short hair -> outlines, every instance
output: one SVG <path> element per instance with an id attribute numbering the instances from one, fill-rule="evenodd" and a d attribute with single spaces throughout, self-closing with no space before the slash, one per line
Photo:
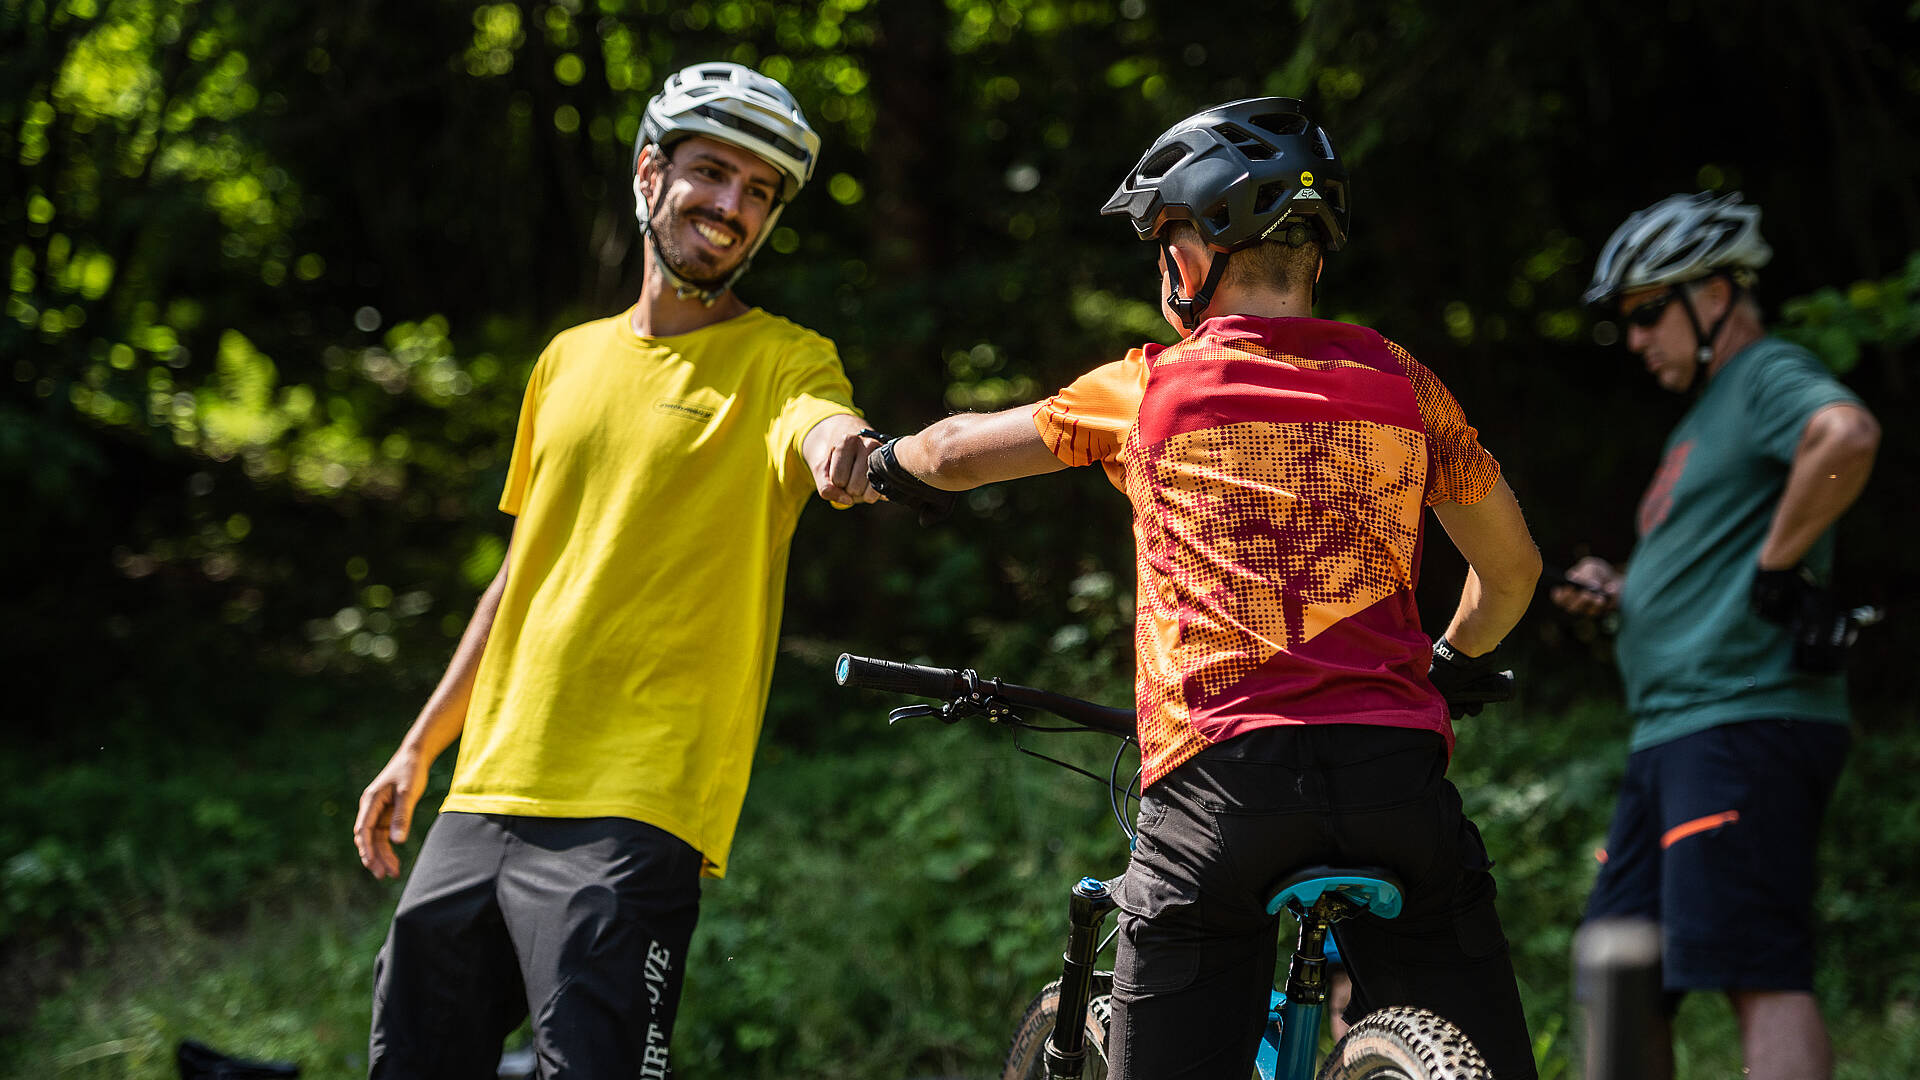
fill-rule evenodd
<path id="1" fill-rule="evenodd" d="M 1242 287 L 1261 287 L 1283 292 L 1313 291 L 1322 255 L 1322 248 L 1313 226 L 1300 221 L 1276 232 L 1273 237 L 1233 252 L 1221 283 Z M 1189 222 L 1177 221 L 1167 225 L 1165 239 L 1182 238 L 1199 242 L 1199 232 Z"/>

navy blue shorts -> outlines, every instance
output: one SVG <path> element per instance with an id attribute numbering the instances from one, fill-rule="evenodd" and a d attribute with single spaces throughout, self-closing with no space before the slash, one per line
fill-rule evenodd
<path id="1" fill-rule="evenodd" d="M 1663 981 L 1670 994 L 1699 990 L 1811 991 L 1813 983 L 1812 903 L 1817 833 L 1851 740 L 1845 724 L 1766 718 L 1718 726 L 1631 754 L 1586 918 L 1637 917 L 1658 921 L 1663 931 Z"/>

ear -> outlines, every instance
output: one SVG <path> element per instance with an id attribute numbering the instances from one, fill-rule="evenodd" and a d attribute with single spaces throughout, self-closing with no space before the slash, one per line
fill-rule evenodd
<path id="1" fill-rule="evenodd" d="M 1701 311 L 1703 320 L 1709 323 L 1726 311 L 1732 300 L 1732 290 L 1730 282 L 1725 276 L 1715 275 L 1695 288 L 1696 305 Z"/>
<path id="2" fill-rule="evenodd" d="M 658 145 L 650 143 L 642 151 L 636 166 L 636 176 L 644 187 L 650 192 L 649 201 L 658 195 L 654 189 L 656 182 L 663 178 L 667 158 Z"/>
<path id="3" fill-rule="evenodd" d="M 1204 249 L 1183 236 L 1167 245 L 1175 262 L 1174 272 L 1178 274 L 1181 295 L 1189 297 L 1204 283 L 1208 264 Z"/>

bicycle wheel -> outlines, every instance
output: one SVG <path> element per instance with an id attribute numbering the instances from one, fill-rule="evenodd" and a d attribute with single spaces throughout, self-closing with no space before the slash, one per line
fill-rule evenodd
<path id="1" fill-rule="evenodd" d="M 1002 1080 L 1046 1080 L 1045 1045 L 1055 1026 L 1059 1007 L 1060 984 L 1057 979 L 1040 991 L 1029 1005 L 1014 1035 L 1001 1075 Z M 1090 1000 L 1085 1025 L 1088 1052 L 1081 1080 L 1104 1080 L 1108 1075 L 1108 1064 L 1105 1050 L 1111 1017 L 1109 996 L 1099 995 Z"/>
<path id="2" fill-rule="evenodd" d="M 1390 1008 L 1373 1012 L 1354 1025 L 1334 1048 L 1318 1075 L 1318 1080 L 1492 1080 L 1492 1075 L 1480 1053 L 1457 1027 L 1427 1009 Z"/>

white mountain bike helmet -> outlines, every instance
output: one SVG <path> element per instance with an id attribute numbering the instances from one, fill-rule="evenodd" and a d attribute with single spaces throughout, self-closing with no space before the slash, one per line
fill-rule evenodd
<path id="1" fill-rule="evenodd" d="M 1608 304 L 1625 293 L 1645 287 L 1690 281 L 1721 272 L 1755 271 L 1770 261 L 1772 250 L 1759 233 L 1760 208 L 1744 202 L 1739 192 L 1717 197 L 1710 193 L 1674 195 L 1630 216 L 1613 234 L 1603 250 L 1584 298 L 1588 304 Z"/>
<path id="2" fill-rule="evenodd" d="M 654 243 L 655 262 L 679 296 L 696 296 L 710 306 L 734 284 L 771 233 L 783 208 L 813 175 L 822 141 L 807 121 L 793 95 L 777 81 L 741 65 L 726 61 L 693 65 L 671 75 L 647 105 L 635 144 L 633 159 L 636 212 L 643 235 L 651 235 L 650 210 L 637 171 L 642 155 L 655 144 L 665 153 L 680 139 L 701 135 L 744 149 L 765 161 L 782 175 L 782 190 L 753 243 L 736 268 L 720 285 L 704 287 L 685 280 L 666 265 Z"/>
<path id="3" fill-rule="evenodd" d="M 1744 203 L 1740 192 L 1717 197 L 1711 193 L 1676 194 L 1630 216 L 1610 237 L 1596 265 L 1594 275 L 1584 298 L 1588 304 L 1611 307 L 1627 292 L 1659 285 L 1678 285 L 1718 275 L 1727 276 L 1733 292 L 1725 311 L 1711 327 L 1703 326 L 1686 289 L 1676 290 L 1678 300 L 1696 335 L 1695 361 L 1703 369 L 1713 363 L 1713 344 L 1742 296 L 1756 281 L 1755 271 L 1772 259 L 1772 250 L 1759 233 L 1760 207 Z M 1694 386 L 1699 389 L 1705 381 L 1695 377 Z"/>

